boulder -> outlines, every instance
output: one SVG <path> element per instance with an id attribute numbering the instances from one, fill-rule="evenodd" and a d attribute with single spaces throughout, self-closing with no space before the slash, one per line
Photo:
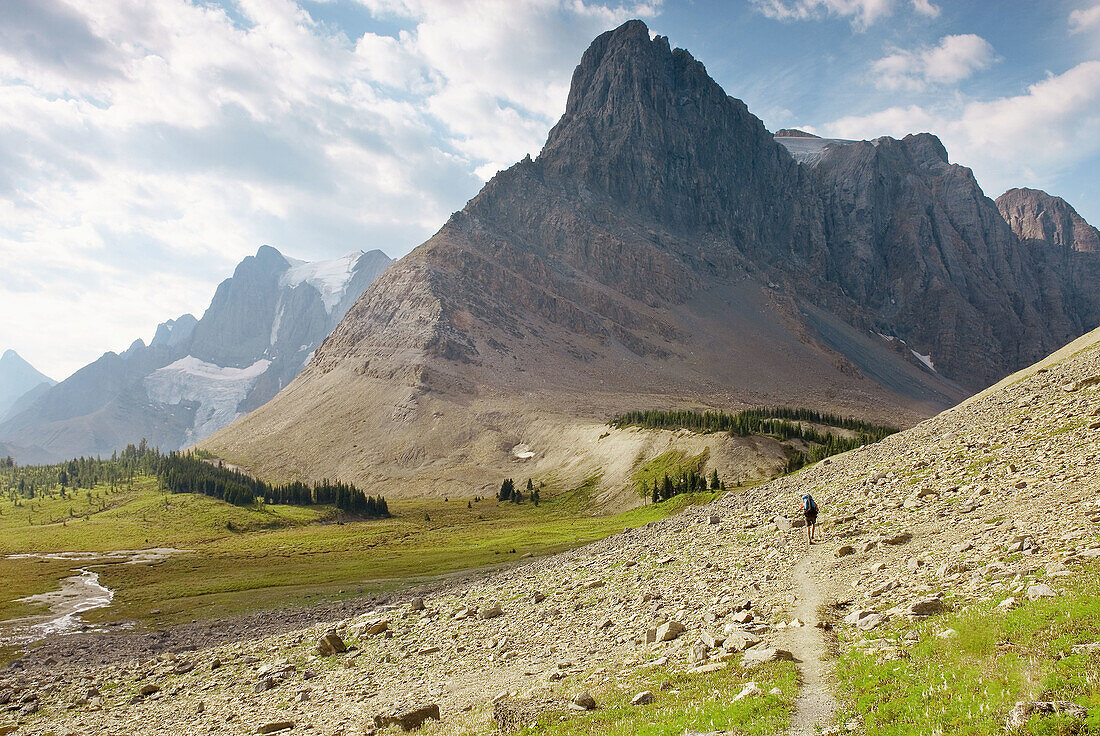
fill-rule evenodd
<path id="1" fill-rule="evenodd" d="M 1040 598 L 1053 598 L 1056 594 L 1050 587 L 1050 586 L 1044 583 L 1040 583 L 1028 587 L 1027 592 L 1027 598 L 1030 600 L 1036 600 Z"/>
<path id="2" fill-rule="evenodd" d="M 909 616 L 916 617 L 928 616 L 942 612 L 944 609 L 943 599 L 938 596 L 930 596 L 913 601 L 908 607 L 906 612 Z"/>
<path id="3" fill-rule="evenodd" d="M 262 724 L 255 729 L 254 733 L 259 734 L 275 734 L 295 728 L 295 722 L 291 721 L 280 721 L 276 722 L 270 722 Z"/>
<path id="4" fill-rule="evenodd" d="M 839 558 L 847 556 L 854 554 L 856 550 L 852 545 L 843 545 L 836 550 L 836 557 Z"/>
<path id="5" fill-rule="evenodd" d="M 346 645 L 340 636 L 334 630 L 330 630 L 323 635 L 318 641 L 316 649 L 318 654 L 322 656 L 331 656 L 335 654 L 343 653 L 347 651 Z"/>
<path id="6" fill-rule="evenodd" d="M 1088 714 L 1087 709 L 1069 701 L 1037 701 L 1031 702 L 1019 701 L 1009 713 L 1006 720 L 1006 729 L 1011 730 L 1022 728 L 1035 716 L 1042 717 L 1058 714 L 1066 715 L 1083 722 Z"/>
<path id="7" fill-rule="evenodd" d="M 760 637 L 750 632 L 739 629 L 731 629 L 727 634 L 726 638 L 723 645 L 726 651 L 735 652 L 743 651 L 761 642 Z"/>
<path id="8" fill-rule="evenodd" d="M 494 605 L 481 611 L 478 617 L 483 620 L 492 619 L 503 615 L 503 611 L 500 605 Z"/>
<path id="9" fill-rule="evenodd" d="M 393 725 L 397 725 L 405 731 L 411 731 L 418 728 L 429 719 L 440 720 L 440 712 L 438 704 L 425 704 L 410 709 L 389 714 L 379 714 L 374 717 L 375 728 L 381 729 Z"/>
<path id="10" fill-rule="evenodd" d="M 656 631 L 656 642 L 665 642 L 675 640 L 686 628 L 680 623 L 676 621 L 668 621 L 658 627 Z"/>
<path id="11" fill-rule="evenodd" d="M 751 682 L 746 684 L 743 688 L 733 699 L 734 702 L 740 701 L 750 697 L 762 694 L 763 691 L 757 686 L 755 682 Z"/>
<path id="12" fill-rule="evenodd" d="M 631 704 L 637 706 L 649 704 L 655 701 L 654 694 L 650 691 L 643 691 L 636 694 L 631 700 Z"/>
<path id="13" fill-rule="evenodd" d="M 742 666 L 746 668 L 751 668 L 767 662 L 782 661 L 795 661 L 793 654 L 787 650 L 772 648 L 762 648 L 760 649 L 750 649 L 745 652 L 742 659 Z"/>
<path id="14" fill-rule="evenodd" d="M 572 698 L 571 703 L 574 706 L 583 710 L 591 710 L 596 708 L 596 702 L 593 696 L 587 692 L 582 692 L 577 694 Z"/>
<path id="15" fill-rule="evenodd" d="M 882 539 L 882 543 L 890 545 L 899 545 L 907 543 L 913 539 L 913 534 L 907 530 L 899 533 Z"/>

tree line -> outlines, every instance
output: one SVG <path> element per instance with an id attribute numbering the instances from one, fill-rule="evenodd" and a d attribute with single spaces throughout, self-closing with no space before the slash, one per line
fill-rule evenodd
<path id="1" fill-rule="evenodd" d="M 326 480 L 312 486 L 299 482 L 282 485 L 271 485 L 237 470 L 201 458 L 189 453 L 174 452 L 164 457 L 157 475 L 161 487 L 172 493 L 198 493 L 219 499 L 238 506 L 250 505 L 259 498 L 270 504 L 309 505 L 331 504 L 348 513 L 387 519 L 391 514 L 384 496 L 371 496 L 351 484 Z"/>
<path id="2" fill-rule="evenodd" d="M 688 470 L 677 478 L 670 477 L 667 472 L 659 483 L 655 478 L 650 494 L 652 502 L 656 503 L 667 500 L 677 495 L 704 491 L 708 491 L 708 479 L 706 475 L 699 473 L 694 470 Z M 713 469 L 709 479 L 709 490 L 716 491 L 725 490 L 725 485 L 718 478 L 717 470 Z"/>
<path id="3" fill-rule="evenodd" d="M 526 486 L 527 494 L 525 498 L 523 491 L 516 488 L 515 481 L 511 478 L 503 480 L 501 488 L 498 492 L 497 497 L 498 502 L 509 501 L 515 503 L 521 503 L 528 497 L 534 505 L 538 506 L 540 502 L 540 494 L 539 490 L 533 483 L 532 479 L 528 479 Z"/>
<path id="4" fill-rule="evenodd" d="M 657 429 L 687 429 L 701 433 L 726 432 L 738 436 L 769 435 L 784 440 L 797 438 L 812 442 L 822 442 L 828 433 L 823 433 L 812 427 L 804 427 L 800 422 L 816 424 L 853 431 L 865 444 L 878 441 L 900 430 L 895 427 L 874 424 L 860 420 L 803 408 L 779 407 L 762 407 L 731 413 L 716 411 L 676 410 L 644 410 L 628 412 L 613 417 L 609 423 L 614 427 L 635 426 Z"/>
<path id="5" fill-rule="evenodd" d="M 299 482 L 282 485 L 270 485 L 248 475 L 190 453 L 174 452 L 166 455 L 143 440 L 136 445 L 132 444 L 108 458 L 82 457 L 47 465 L 18 465 L 9 458 L 0 458 L 0 490 L 13 500 L 59 495 L 65 497 L 68 491 L 108 486 L 112 490 L 123 487 L 132 487 L 135 477 L 147 476 L 156 477 L 161 489 L 174 493 L 199 493 L 240 506 L 252 505 L 258 498 L 269 504 L 305 505 L 332 505 L 345 512 L 369 517 L 384 518 L 392 516 L 384 496 L 371 496 L 351 484 L 326 480 L 312 486 Z"/>
<path id="6" fill-rule="evenodd" d="M 0 461 L 0 489 L 11 498 L 31 499 L 56 493 L 63 495 L 69 490 L 92 489 L 103 484 L 114 490 L 124 486 L 131 487 L 135 477 L 157 473 L 163 458 L 157 449 L 149 447 L 147 441 L 143 440 L 137 445 L 129 444 L 122 451 L 113 453 L 110 458 L 94 457 L 82 457 L 47 465 L 18 465 L 9 457 Z"/>

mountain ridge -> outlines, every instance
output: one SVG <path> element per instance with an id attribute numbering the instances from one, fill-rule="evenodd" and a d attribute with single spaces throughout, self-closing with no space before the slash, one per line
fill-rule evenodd
<path id="1" fill-rule="evenodd" d="M 183 448 L 265 402 L 296 375 L 353 300 L 391 261 L 380 251 L 351 253 L 333 261 L 308 262 L 285 258 L 277 249 L 265 245 L 243 260 L 219 286 L 201 320 L 189 314 L 161 323 L 147 346 L 140 338 L 122 353 L 108 352 L 53 388 L 24 402 L 0 424 L 0 438 L 17 447 L 36 448 L 27 458 L 59 460 L 80 455 L 107 454 L 144 439 L 166 451 Z M 284 276 L 294 268 L 324 272 L 312 284 L 309 278 L 285 281 Z"/>

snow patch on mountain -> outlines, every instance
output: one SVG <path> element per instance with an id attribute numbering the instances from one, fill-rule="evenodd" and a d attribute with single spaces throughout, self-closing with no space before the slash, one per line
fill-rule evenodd
<path id="1" fill-rule="evenodd" d="M 225 426 L 241 415 L 237 408 L 271 364 L 270 360 L 262 359 L 245 368 L 220 367 L 191 356 L 187 356 L 148 375 L 144 380 L 145 389 L 150 399 L 157 402 L 174 405 L 186 402 L 198 403 L 193 426 L 187 433 L 187 444 L 197 441 Z"/>
<path id="2" fill-rule="evenodd" d="M 910 349 L 913 356 L 930 370 L 935 371 L 934 363 L 930 354 L 928 355 L 923 355 L 914 350 Z"/>
<path id="3" fill-rule="evenodd" d="M 848 145 L 858 142 L 853 140 L 803 137 L 775 137 L 776 141 L 785 147 L 795 160 L 802 164 L 812 166 L 821 160 L 829 147 L 840 145 Z"/>
<path id="4" fill-rule="evenodd" d="M 364 251 L 354 251 L 339 258 L 326 261 L 305 262 L 287 258 L 292 266 L 281 276 L 280 285 L 289 288 L 293 288 L 303 283 L 307 283 L 314 287 L 321 295 L 324 307 L 330 315 L 342 298 L 353 275 L 355 267 Z"/>

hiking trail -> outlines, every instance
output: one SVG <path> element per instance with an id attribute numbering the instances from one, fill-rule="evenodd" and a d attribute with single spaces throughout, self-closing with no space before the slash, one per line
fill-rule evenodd
<path id="1" fill-rule="evenodd" d="M 786 640 L 790 650 L 798 662 L 800 688 L 788 733 L 792 736 L 812 736 L 821 730 L 828 730 L 834 726 L 837 705 L 830 682 L 831 666 L 827 660 L 827 651 L 824 631 L 816 626 L 819 620 L 818 611 L 824 605 L 825 595 L 815 570 L 825 547 L 816 543 L 795 566 L 793 576 L 797 597 L 792 612 L 794 617 L 804 623 L 802 627 L 788 629 Z"/>

